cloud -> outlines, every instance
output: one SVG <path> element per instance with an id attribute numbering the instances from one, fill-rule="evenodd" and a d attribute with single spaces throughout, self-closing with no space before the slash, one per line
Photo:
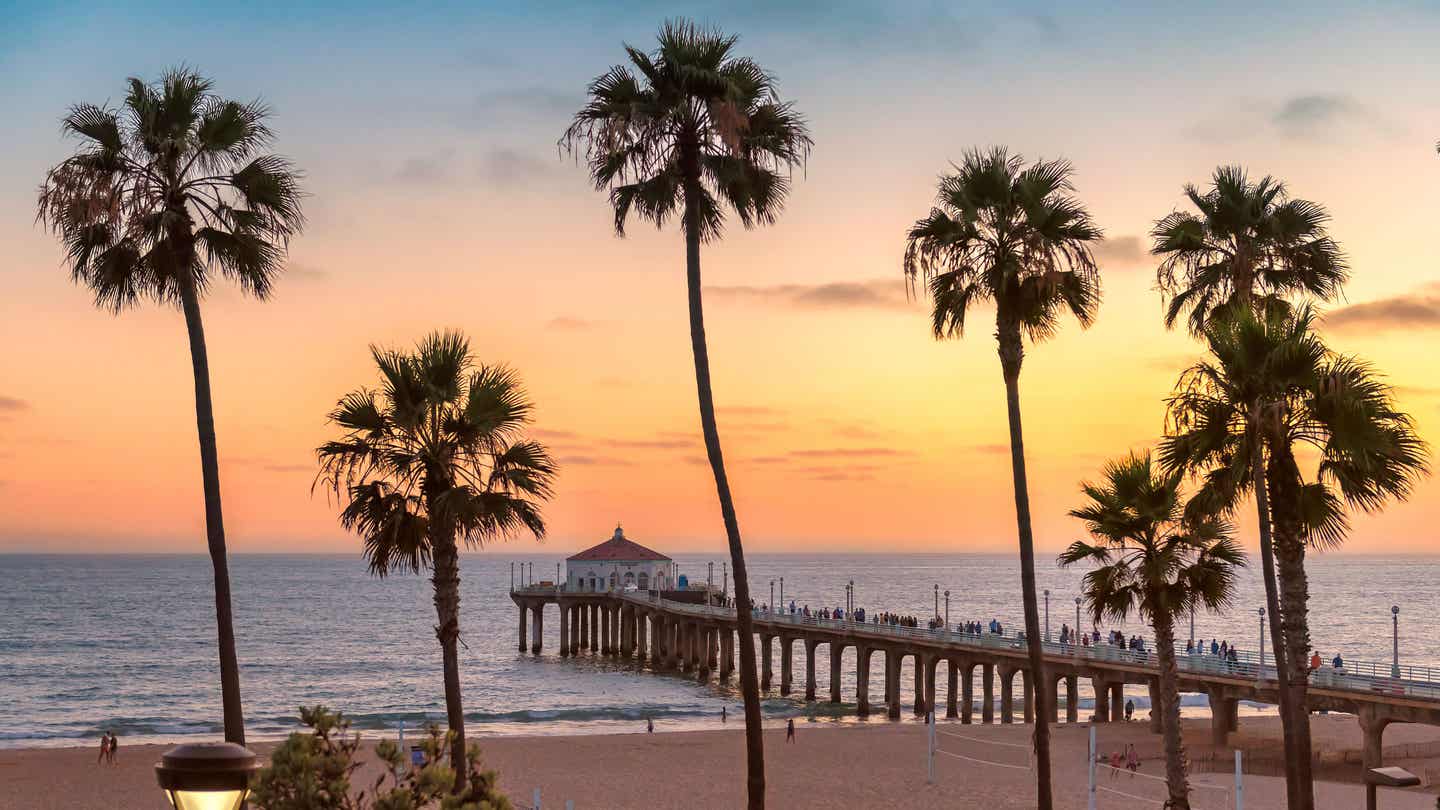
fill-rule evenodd
<path id="1" fill-rule="evenodd" d="M 236 457 L 223 460 L 227 464 L 252 468 L 271 473 L 298 473 L 303 472 L 310 473 L 315 471 L 315 466 L 307 464 L 298 464 L 279 462 L 269 459 L 250 457 Z"/>
<path id="2" fill-rule="evenodd" d="M 595 322 L 577 317 L 569 316 L 558 316 L 547 322 L 546 328 L 555 331 L 584 331 L 592 329 L 596 326 Z"/>
<path id="3" fill-rule="evenodd" d="M 394 175 L 394 179 L 403 183 L 417 185 L 436 185 L 450 182 L 455 177 L 454 166 L 456 154 L 454 149 L 446 148 L 432 154 L 413 156 L 404 161 Z"/>
<path id="4" fill-rule="evenodd" d="M 599 443 L 605 446 L 632 449 L 686 449 L 693 448 L 698 439 L 692 438 L 661 438 L 659 439 L 602 439 Z"/>
<path id="5" fill-rule="evenodd" d="M 1311 138 L 1325 133 L 1338 124 L 1367 120 L 1368 114 L 1364 107 L 1348 96 L 1333 94 L 1313 94 L 1293 97 L 1287 100 L 1271 115 L 1270 120 L 1285 136 L 1293 138 Z"/>
<path id="6" fill-rule="evenodd" d="M 497 148 L 491 150 L 483 157 L 480 172 L 482 178 L 494 184 L 502 186 L 514 186 L 542 179 L 555 173 L 557 167 L 555 162 L 541 159 L 513 148 Z"/>
<path id="7" fill-rule="evenodd" d="M 30 404 L 25 400 L 13 397 L 0 395 L 0 414 L 4 414 L 13 413 L 30 409 Z"/>
<path id="8" fill-rule="evenodd" d="M 781 410 L 765 406 L 721 406 L 716 409 L 718 414 L 734 416 L 777 416 L 783 413 Z"/>
<path id="9" fill-rule="evenodd" d="M 877 457 L 896 457 L 909 455 L 909 453 L 894 448 L 884 447 L 861 447 L 859 448 L 842 448 L 810 449 L 790 451 L 789 455 L 796 458 L 854 458 Z"/>
<path id="10" fill-rule="evenodd" d="M 556 460 L 560 465 L 587 466 L 633 466 L 636 462 L 630 459 L 621 457 L 600 455 L 587 455 L 578 454 L 561 456 Z"/>
<path id="11" fill-rule="evenodd" d="M 326 279 L 331 275 L 328 271 L 308 264 L 291 261 L 285 265 L 285 273 L 286 277 L 304 281 L 318 281 Z"/>
<path id="12" fill-rule="evenodd" d="M 1197 363 L 1197 357 L 1190 355 L 1176 355 L 1142 358 L 1138 363 L 1144 368 L 1156 371 L 1179 373 Z"/>
<path id="13" fill-rule="evenodd" d="M 579 434 L 573 431 L 550 429 L 536 429 L 531 432 L 537 437 L 551 441 L 558 440 L 576 439 L 580 438 Z"/>
<path id="14" fill-rule="evenodd" d="M 1427 397 L 1440 396 L 1440 387 L 1412 385 L 1396 385 L 1392 387 L 1396 394 L 1403 397 Z"/>
<path id="15" fill-rule="evenodd" d="M 313 472 L 315 468 L 309 465 L 293 464 L 264 464 L 261 469 L 268 472 L 285 473 Z"/>
<path id="16" fill-rule="evenodd" d="M 498 126 L 511 126 L 515 117 L 537 118 L 558 118 L 567 119 L 582 106 L 584 99 L 581 93 L 536 86 L 486 91 L 477 95 L 472 104 L 472 117 L 485 124 L 494 124 Z"/>
<path id="17" fill-rule="evenodd" d="M 1109 265 L 1123 267 L 1130 267 L 1143 263 L 1148 256 L 1148 252 L 1140 236 L 1132 235 L 1127 236 L 1109 237 L 1102 240 L 1093 247 L 1092 251 L 1099 265 L 1104 269 Z"/>
<path id="18" fill-rule="evenodd" d="M 1355 304 L 1330 311 L 1323 316 L 1323 325 L 1335 331 L 1365 332 L 1377 332 L 1401 329 L 1440 329 L 1440 284 L 1430 284 L 1404 295 Z"/>
<path id="19" fill-rule="evenodd" d="M 1008 455 L 1012 449 L 1008 445 L 998 444 L 979 444 L 975 445 L 971 445 L 969 449 L 975 452 L 995 455 L 1004 454 Z"/>
<path id="20" fill-rule="evenodd" d="M 899 310 L 912 308 L 912 303 L 907 298 L 905 281 L 899 278 L 850 282 L 835 282 L 816 285 L 718 286 L 706 287 L 705 294 L 723 301 L 760 303 L 802 309 L 823 310 L 860 309 Z"/>

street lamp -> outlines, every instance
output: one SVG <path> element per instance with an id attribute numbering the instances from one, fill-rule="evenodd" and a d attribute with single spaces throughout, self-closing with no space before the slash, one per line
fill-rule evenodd
<path id="1" fill-rule="evenodd" d="M 1264 626 L 1265 608 L 1261 607 L 1256 610 L 1259 618 L 1259 665 L 1257 671 L 1257 682 L 1263 680 L 1263 672 L 1265 665 L 1265 633 Z"/>
<path id="2" fill-rule="evenodd" d="M 779 579 L 780 587 L 779 592 L 780 596 L 780 600 L 782 607 L 782 611 L 783 613 L 784 599 L 784 578 L 782 575 Z"/>
<path id="3" fill-rule="evenodd" d="M 1401 674 L 1398 662 L 1398 617 L 1399 609 L 1398 605 L 1393 605 L 1391 609 L 1392 614 L 1393 634 L 1393 652 L 1391 677 L 1397 679 L 1401 677 Z"/>
<path id="4" fill-rule="evenodd" d="M 1049 589 L 1044 589 L 1043 593 L 1045 601 L 1045 607 L 1044 618 L 1045 622 L 1044 635 L 1044 639 L 1047 643 L 1051 640 L 1049 617 L 1049 601 L 1050 593 Z"/>
<path id="5" fill-rule="evenodd" d="M 1190 628 L 1189 639 L 1192 643 L 1195 638 L 1195 610 L 1193 602 L 1190 607 Z"/>
<path id="6" fill-rule="evenodd" d="M 935 610 L 934 615 L 938 618 L 940 614 L 939 607 L 939 592 L 938 583 L 934 584 L 935 604 Z"/>
<path id="7" fill-rule="evenodd" d="M 950 608 L 950 592 L 948 588 L 944 593 L 945 597 L 945 630 L 947 634 L 949 633 L 951 628 L 950 621 L 950 616 L 949 612 Z"/>
<path id="8" fill-rule="evenodd" d="M 773 613 L 775 609 L 775 603 L 774 599 L 775 593 L 775 580 L 771 579 L 769 584 L 770 586 L 770 601 L 769 603 L 771 612 Z"/>
<path id="9" fill-rule="evenodd" d="M 1074 602 L 1076 609 L 1076 617 L 1075 632 L 1079 633 L 1080 623 L 1080 610 L 1082 602 L 1082 598 L 1078 596 L 1074 598 Z"/>
<path id="10" fill-rule="evenodd" d="M 249 792 L 249 779 L 259 767 L 254 753 L 236 743 L 196 743 L 181 745 L 164 754 L 155 768 L 157 781 L 176 810 L 239 810 Z"/>

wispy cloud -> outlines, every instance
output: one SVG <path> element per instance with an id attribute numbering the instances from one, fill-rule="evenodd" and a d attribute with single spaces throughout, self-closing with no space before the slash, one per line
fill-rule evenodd
<path id="1" fill-rule="evenodd" d="M 1323 316 L 1323 325 L 1336 331 L 1360 332 L 1365 331 L 1387 331 L 1401 329 L 1440 329 L 1440 282 L 1424 286 L 1407 294 L 1355 304 L 1330 311 Z"/>
<path id="2" fill-rule="evenodd" d="M 534 436 L 538 438 L 551 441 L 562 440 L 570 440 L 579 439 L 580 435 L 574 431 L 555 429 L 538 428 L 531 431 Z"/>
<path id="3" fill-rule="evenodd" d="M 580 93 L 539 86 L 528 86 L 485 91 L 476 96 L 471 107 L 472 119 L 482 124 L 503 127 L 513 125 L 517 117 L 525 118 L 568 119 L 583 103 L 583 97 Z"/>
<path id="4" fill-rule="evenodd" d="M 431 154 L 412 156 L 404 160 L 394 174 L 394 179 L 401 183 L 417 185 L 437 185 L 450 182 L 454 177 L 455 150 L 447 148 Z"/>
<path id="5" fill-rule="evenodd" d="M 1133 235 L 1107 237 L 1093 247 L 1092 251 L 1098 264 L 1104 269 L 1117 269 L 1132 268 L 1142 264 L 1148 258 L 1148 251 L 1141 237 Z"/>
<path id="6" fill-rule="evenodd" d="M 0 395 L 0 415 L 9 414 L 30 409 L 29 401 L 13 397 Z"/>
<path id="7" fill-rule="evenodd" d="M 1230 142 L 1260 136 L 1275 136 L 1294 141 L 1327 141 L 1339 136 L 1360 131 L 1388 133 L 1393 129 L 1378 112 L 1351 96 L 1331 93 L 1314 93 L 1296 95 L 1276 100 L 1240 99 L 1210 117 L 1188 128 L 1186 134 L 1194 139 L 1212 142 Z"/>
<path id="8" fill-rule="evenodd" d="M 796 458 L 863 458 L 886 457 L 900 457 L 910 455 L 908 452 L 888 447 L 860 447 L 856 448 L 835 448 L 807 449 L 790 451 L 789 455 Z"/>
<path id="9" fill-rule="evenodd" d="M 817 310 L 861 309 L 898 310 L 913 308 L 914 304 L 907 299 L 904 279 L 895 278 L 852 282 L 836 282 L 814 285 L 793 284 L 761 286 L 714 286 L 705 288 L 705 294 L 721 301 L 753 303 Z"/>
<path id="10" fill-rule="evenodd" d="M 581 318 L 572 316 L 559 316 L 552 319 L 546 323 L 546 328 L 553 331 L 588 331 L 596 326 L 595 322 Z"/>
<path id="11" fill-rule="evenodd" d="M 617 456 L 601 455 L 572 454 L 558 457 L 557 461 L 560 465 L 587 466 L 633 466 L 637 463 L 632 459 Z"/>
<path id="12" fill-rule="evenodd" d="M 1356 122 L 1366 122 L 1370 115 L 1366 108 L 1351 97 L 1337 94 L 1312 94 L 1296 96 L 1288 99 L 1271 115 L 1270 121 L 1287 138 L 1308 139 L 1329 133 L 1335 126 Z"/>
<path id="13" fill-rule="evenodd" d="M 645 439 L 601 439 L 599 444 L 610 447 L 633 449 L 684 449 L 693 448 L 697 442 L 699 438 L 667 438 Z"/>
<path id="14" fill-rule="evenodd" d="M 330 275 L 329 271 L 304 263 L 291 261 L 286 263 L 284 272 L 286 277 L 302 281 L 319 281 L 327 279 Z"/>
<path id="15" fill-rule="evenodd" d="M 555 159 L 545 160 L 514 148 L 497 148 L 489 151 L 483 156 L 480 169 L 481 178 L 493 184 L 507 187 L 522 185 L 544 179 L 556 173 L 557 165 Z"/>

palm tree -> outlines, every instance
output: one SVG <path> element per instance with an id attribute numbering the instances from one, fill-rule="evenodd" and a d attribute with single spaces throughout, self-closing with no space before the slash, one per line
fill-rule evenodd
<path id="1" fill-rule="evenodd" d="M 1288 313 L 1293 298 L 1312 297 L 1327 301 L 1336 298 L 1349 273 L 1344 256 L 1325 230 L 1330 215 L 1319 204 L 1290 197 L 1283 184 L 1268 175 L 1252 183 L 1243 167 L 1217 167 L 1207 191 L 1188 184 L 1184 190 L 1198 213 L 1176 211 L 1157 221 L 1152 231 L 1152 253 L 1162 259 L 1157 275 L 1158 286 L 1168 299 L 1165 321 L 1168 328 L 1185 315 L 1190 334 L 1203 337 L 1208 324 L 1242 309 L 1262 315 Z M 1200 498 L 1208 509 L 1219 506 L 1216 497 L 1227 505 L 1254 488 L 1263 579 L 1275 653 L 1286 758 L 1293 768 L 1308 768 L 1308 757 L 1300 756 L 1293 728 L 1303 722 L 1287 715 L 1296 704 L 1290 699 L 1267 493 L 1263 485 L 1264 442 L 1247 442 L 1249 454 L 1230 458 L 1223 477 L 1216 468 Z M 1306 780 L 1291 778 L 1286 783 L 1290 789 Z M 1299 799 L 1291 795 L 1292 808 Z"/>
<path id="2" fill-rule="evenodd" d="M 1188 766 L 1182 742 L 1174 624 L 1177 618 L 1199 606 L 1216 612 L 1231 603 L 1237 570 L 1246 563 L 1232 535 L 1232 527 L 1224 519 L 1209 515 L 1186 518 L 1179 488 L 1182 474 L 1161 471 L 1153 466 L 1149 452 L 1110 462 L 1103 471 L 1103 482 L 1081 486 L 1089 502 L 1068 514 L 1083 521 L 1095 542 L 1076 541 L 1059 557 L 1062 567 L 1084 562 L 1096 566 L 1084 576 L 1083 585 L 1094 619 L 1125 620 L 1133 611 L 1152 625 L 1159 664 L 1158 689 L 1170 808 L 1189 810 Z"/>
<path id="3" fill-rule="evenodd" d="M 316 449 L 320 467 L 315 484 L 328 488 L 343 505 L 340 523 L 361 537 L 371 573 L 382 578 L 392 572 L 431 570 L 437 619 L 436 634 L 442 648 L 447 721 L 452 733 L 452 761 L 465 762 L 465 735 L 457 647 L 460 636 L 459 542 L 474 548 L 527 531 L 539 540 L 546 532 L 540 504 L 549 498 L 556 468 L 543 445 L 524 437 L 533 409 L 516 374 L 503 366 L 474 365 L 467 340 L 457 332 L 427 335 L 411 353 L 370 347 L 381 378 L 379 391 L 362 387 L 342 397 L 328 418 L 343 434 Z"/>
<path id="4" fill-rule="evenodd" d="M 999 148 L 984 153 L 973 149 L 953 173 L 941 177 L 936 207 L 909 230 L 903 265 L 908 278 L 923 277 L 933 303 L 932 330 L 936 339 L 962 337 L 969 307 L 986 300 L 996 306 L 996 336 L 1006 391 L 1026 630 L 1033 681 L 1043 683 L 1043 653 L 1036 596 L 1033 543 L 1022 434 L 1018 384 L 1024 352 L 1023 341 L 1039 342 L 1055 334 L 1067 310 L 1085 327 L 1093 321 L 1101 295 L 1098 270 L 1089 246 L 1103 235 L 1079 201 L 1072 196 L 1071 167 L 1066 161 L 1040 161 L 1026 167 L 1022 158 Z M 1051 808 L 1048 714 L 1046 691 L 1037 689 L 1034 740 L 1037 763 L 1038 807 Z"/>
<path id="5" fill-rule="evenodd" d="M 1303 562 L 1307 547 L 1330 548 L 1341 544 L 1348 528 L 1346 505 L 1368 511 L 1380 508 L 1389 497 L 1405 498 L 1426 467 L 1427 450 L 1408 416 L 1395 409 L 1391 391 L 1364 362 L 1332 353 L 1312 330 L 1314 316 L 1306 306 L 1290 315 L 1274 310 L 1262 318 L 1244 309 L 1208 324 L 1204 335 L 1212 358 L 1184 372 L 1168 407 L 1169 435 L 1161 442 L 1160 455 L 1166 470 L 1201 472 L 1205 484 L 1193 502 L 1198 510 L 1233 509 L 1244 488 L 1253 487 L 1263 505 L 1266 494 L 1278 576 L 1280 610 L 1272 610 L 1272 637 L 1276 639 L 1277 680 L 1287 688 L 1280 695 L 1286 735 L 1291 807 L 1313 808 L 1306 661 L 1309 651 L 1306 578 Z M 1306 481 L 1296 461 L 1295 445 L 1311 445 L 1320 459 L 1313 477 Z M 1258 480 L 1249 470 L 1256 457 L 1268 459 Z"/>
<path id="6" fill-rule="evenodd" d="M 1349 274 L 1346 259 L 1325 228 L 1330 216 L 1322 205 L 1289 196 L 1284 184 L 1268 175 L 1252 183 L 1243 167 L 1227 166 L 1215 169 L 1210 188 L 1203 192 L 1192 184 L 1185 187 L 1185 193 L 1199 213 L 1175 211 L 1154 223 L 1151 253 L 1163 259 L 1157 273 L 1158 285 L 1168 300 L 1164 323 L 1170 328 L 1184 315 L 1191 335 L 1200 337 L 1208 321 L 1236 306 L 1258 312 L 1287 308 L 1289 299 L 1311 297 L 1325 301 L 1336 300 Z"/>
<path id="7" fill-rule="evenodd" d="M 193 370 L 207 536 L 214 577 L 225 739 L 243 745 L 244 727 L 234 635 L 209 370 L 199 302 L 218 274 L 237 283 L 243 292 L 264 301 L 284 265 L 289 239 L 303 226 L 299 174 L 287 160 L 266 151 L 273 139 L 267 108 L 260 102 L 241 103 L 213 94 L 211 81 L 183 68 L 168 71 L 153 85 L 131 77 L 127 96 L 120 108 L 83 104 L 72 107 L 61 124 L 64 133 L 82 140 L 72 155 L 49 171 L 39 193 L 37 218 L 63 241 L 72 280 L 89 288 L 98 307 L 117 314 L 146 301 L 180 308 L 185 319 Z"/>
<path id="8" fill-rule="evenodd" d="M 588 86 L 588 99 L 560 141 L 571 154 L 583 153 L 595 188 L 609 192 L 616 233 L 622 236 L 631 211 L 661 227 L 678 212 L 685 241 L 690 332 L 703 437 L 716 486 L 731 557 L 740 648 L 740 672 L 746 722 L 748 803 L 751 808 L 763 808 L 765 784 L 759 691 L 744 551 L 717 430 L 703 318 L 700 247 L 720 238 L 727 212 L 732 210 L 746 228 L 775 222 L 789 190 L 789 172 L 807 159 L 812 143 L 804 120 L 790 104 L 779 99 L 775 78 L 752 60 L 735 54 L 737 38 L 681 20 L 664 23 L 655 49 L 648 53 L 626 45 L 630 66 L 615 65 Z"/>

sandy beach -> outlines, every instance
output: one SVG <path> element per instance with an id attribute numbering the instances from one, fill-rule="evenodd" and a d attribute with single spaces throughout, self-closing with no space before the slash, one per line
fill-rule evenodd
<path id="1" fill-rule="evenodd" d="M 546 809 L 572 799 L 576 808 L 648 809 L 675 808 L 730 808 L 743 806 L 743 736 L 738 725 L 712 731 L 609 735 L 482 738 L 487 766 L 500 770 L 502 786 L 518 805 L 528 806 L 534 787 L 541 788 Z M 926 784 L 924 727 L 916 724 L 798 724 L 796 743 L 785 744 L 783 728 L 768 729 L 766 737 L 770 806 L 787 810 L 878 807 L 1021 809 L 1033 806 L 1033 776 L 1028 770 L 982 765 L 954 756 L 939 756 L 935 783 Z M 155 787 L 152 766 L 166 746 L 124 746 L 116 767 L 97 767 L 94 749 L 21 749 L 0 751 L 0 808 L 7 810 L 161 810 L 168 806 Z M 1025 744 L 1030 730 L 1026 725 L 965 726 L 942 723 L 938 730 L 970 737 L 941 737 L 942 745 L 961 757 L 1022 764 L 1025 750 L 986 743 Z M 1055 726 L 1054 780 L 1058 808 L 1085 808 L 1087 727 Z M 1323 780 L 1346 776 L 1345 751 L 1358 748 L 1359 734 L 1353 718 L 1333 715 L 1313 717 L 1315 744 L 1333 762 L 1316 775 Z M 1403 757 L 1406 751 L 1428 750 L 1440 740 L 1440 728 L 1395 725 L 1387 734 L 1387 764 L 1402 764 L 1425 778 L 1440 770 L 1440 757 Z M 1144 758 L 1141 774 L 1162 775 L 1158 739 L 1143 722 L 1099 726 L 1102 752 L 1134 742 Z M 1157 794 L 1159 783 L 1122 774 L 1102 782 L 1099 807 L 1142 807 Z M 1247 750 L 1278 749 L 1279 727 L 1275 718 L 1245 718 L 1234 742 Z M 1245 802 L 1250 810 L 1283 807 L 1283 780 L 1272 776 L 1246 775 Z M 1316 785 L 1319 805 L 1346 808 L 1363 806 L 1363 788 L 1355 783 L 1327 781 Z M 1435 806 L 1434 785 L 1410 791 L 1388 791 L 1381 804 L 1388 809 L 1429 810 Z M 1208 722 L 1190 719 L 1186 727 L 1188 749 L 1197 761 L 1213 754 L 1207 742 Z M 1227 790 L 1197 790 L 1196 809 L 1229 807 Z M 1196 784 L 1230 786 L 1230 774 L 1197 773 Z M 252 746 L 267 753 L 273 742 Z M 356 784 L 368 782 L 364 771 Z"/>

